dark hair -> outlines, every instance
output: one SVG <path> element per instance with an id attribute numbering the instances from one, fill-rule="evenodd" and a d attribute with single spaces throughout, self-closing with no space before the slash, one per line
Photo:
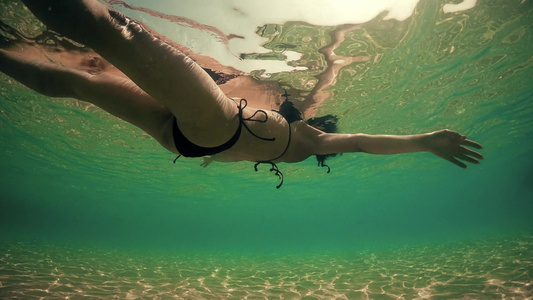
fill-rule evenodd
<path id="1" fill-rule="evenodd" d="M 285 100 L 280 106 L 280 107 L 278 112 L 286 119 L 288 123 L 293 123 L 291 122 L 302 120 L 304 119 L 302 114 L 294 105 L 291 100 Z"/>
<path id="2" fill-rule="evenodd" d="M 338 117 L 330 114 L 331 115 L 327 115 L 319 117 L 310 118 L 306 120 L 307 124 L 327 133 L 334 133 L 338 132 L 337 124 L 338 120 Z"/>
<path id="3" fill-rule="evenodd" d="M 336 133 L 338 130 L 337 125 L 338 117 L 330 114 L 325 116 L 310 118 L 306 120 L 307 124 L 318 129 L 327 133 Z M 286 100 L 280 105 L 279 112 L 289 123 L 300 120 L 304 120 L 302 113 L 298 110 L 290 100 Z M 325 164 L 325 160 L 329 157 L 333 157 L 338 154 L 328 154 L 324 155 L 315 155 L 318 162 L 318 166 L 324 167 L 328 167 L 328 173 L 330 172 L 330 168 Z"/>
<path id="4" fill-rule="evenodd" d="M 338 123 L 338 117 L 330 114 L 324 116 L 311 118 L 306 120 L 306 123 L 311 126 L 327 133 L 334 133 L 338 132 L 337 121 Z M 327 154 L 323 155 L 315 155 L 318 162 L 318 166 L 324 167 L 328 167 L 328 174 L 330 171 L 329 166 L 325 164 L 325 160 L 330 157 L 334 157 L 338 154 Z"/>

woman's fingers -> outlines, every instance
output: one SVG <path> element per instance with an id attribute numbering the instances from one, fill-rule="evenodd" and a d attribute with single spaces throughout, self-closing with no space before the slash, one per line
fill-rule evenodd
<path id="1" fill-rule="evenodd" d="M 482 149 L 483 148 L 481 144 L 478 143 L 471 140 L 465 139 L 464 139 L 461 144 L 466 146 L 471 147 L 478 149 Z"/>
<path id="2" fill-rule="evenodd" d="M 475 164 L 479 164 L 479 161 L 471 157 L 461 153 L 460 153 L 456 155 L 456 157 L 464 161 L 469 162 Z"/>
<path id="3" fill-rule="evenodd" d="M 455 154 L 451 154 L 437 155 L 462 168 L 467 168 L 467 166 L 464 162 L 476 164 L 481 163 L 478 161 L 485 158 L 481 154 L 465 147 L 470 147 L 478 149 L 483 149 L 482 145 L 478 143 L 468 139 L 465 135 L 462 135 L 456 132 L 450 131 L 445 130 L 451 143 L 447 150 L 451 150 Z M 455 150 L 458 145 L 457 144 L 461 145 L 458 150 Z"/>
<path id="4" fill-rule="evenodd" d="M 461 147 L 459 152 L 476 158 L 479 159 L 484 159 L 484 157 L 479 153 L 475 151 L 462 147 Z"/>
<path id="5" fill-rule="evenodd" d="M 460 153 L 445 159 L 456 165 L 462 168 L 467 168 L 466 164 L 461 161 L 463 161 L 474 164 L 480 164 L 480 163 L 476 158 L 480 159 L 484 159 L 482 155 L 472 150 L 461 147 Z"/>
<path id="6" fill-rule="evenodd" d="M 467 165 L 453 157 L 449 158 L 447 160 L 456 165 L 462 168 L 467 168 Z"/>

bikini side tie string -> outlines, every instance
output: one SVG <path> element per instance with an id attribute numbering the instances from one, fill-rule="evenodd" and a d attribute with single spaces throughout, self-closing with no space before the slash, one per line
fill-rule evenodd
<path id="1" fill-rule="evenodd" d="M 276 139 L 275 137 L 271 138 L 267 138 L 261 137 L 257 135 L 253 132 L 251 130 L 246 124 L 244 121 L 257 122 L 261 123 L 265 123 L 268 121 L 268 117 L 267 113 L 263 110 L 260 109 L 256 111 L 253 115 L 247 118 L 243 118 L 243 112 L 245 108 L 246 108 L 248 104 L 246 99 L 242 98 L 238 106 L 239 112 L 239 117 L 241 124 L 245 127 L 247 131 L 255 137 L 262 140 L 269 141 L 275 141 Z M 264 119 L 253 119 L 258 113 L 262 113 L 264 117 Z"/>
<path id="2" fill-rule="evenodd" d="M 254 169 L 257 173 L 258 169 L 258 165 L 263 164 L 267 164 L 267 163 L 271 165 L 270 172 L 274 172 L 274 174 L 282 181 L 276 187 L 276 189 L 279 189 L 283 184 L 284 180 L 283 173 L 281 172 L 276 164 L 270 161 L 267 161 L 263 162 L 258 162 L 254 165 Z"/>

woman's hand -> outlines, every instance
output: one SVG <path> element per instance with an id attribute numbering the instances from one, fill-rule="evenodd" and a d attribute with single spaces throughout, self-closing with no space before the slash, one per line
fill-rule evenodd
<path id="1" fill-rule="evenodd" d="M 463 161 L 475 164 L 479 164 L 478 159 L 483 159 L 483 156 L 479 153 L 464 147 L 472 147 L 478 149 L 482 149 L 482 146 L 478 143 L 467 139 L 467 137 L 458 133 L 457 132 L 445 129 L 445 130 L 436 131 L 428 135 L 425 141 L 425 145 L 428 150 L 437 156 L 449 161 L 462 168 L 467 168 L 467 165 L 461 161 Z"/>
<path id="2" fill-rule="evenodd" d="M 211 164 L 214 160 L 214 157 L 212 156 L 205 156 L 203 157 L 203 161 L 201 165 L 201 166 L 205 168 Z"/>

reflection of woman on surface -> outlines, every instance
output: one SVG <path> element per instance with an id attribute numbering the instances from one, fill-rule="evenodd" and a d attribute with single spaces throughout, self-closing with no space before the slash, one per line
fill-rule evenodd
<path id="1" fill-rule="evenodd" d="M 311 156 L 350 152 L 364 152 L 378 154 L 388 154 L 427 151 L 466 169 L 466 164 L 458 160 L 476 164 L 483 156 L 463 146 L 481 149 L 480 145 L 453 131 L 443 130 L 430 133 L 404 136 L 326 133 L 307 124 L 288 101 L 280 109 L 283 116 L 276 112 L 259 110 L 246 106 L 245 100 L 235 101 L 228 98 L 205 71 L 184 54 L 156 38 L 135 21 L 104 5 L 95 0 L 65 0 L 61 1 L 23 0 L 29 9 L 49 28 L 91 48 L 130 78 L 125 78 L 109 72 L 89 72 L 80 68 L 57 65 L 49 62 L 36 62 L 26 57 L 24 51 L 0 50 L 0 70 L 38 92 L 53 97 L 71 97 L 92 103 L 114 115 L 137 126 L 149 134 L 169 151 L 188 157 L 208 156 L 210 160 L 230 162 L 241 160 L 272 163 L 273 170 L 280 174 L 274 162 L 299 162 Z"/>

